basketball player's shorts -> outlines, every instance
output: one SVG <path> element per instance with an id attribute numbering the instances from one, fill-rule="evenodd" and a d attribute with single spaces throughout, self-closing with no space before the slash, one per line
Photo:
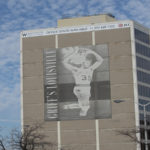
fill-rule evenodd
<path id="1" fill-rule="evenodd" d="M 86 100 L 90 100 L 89 99 L 91 95 L 91 86 L 89 85 L 77 85 L 75 86 L 73 91 L 75 95 L 76 95 L 78 99 Z"/>

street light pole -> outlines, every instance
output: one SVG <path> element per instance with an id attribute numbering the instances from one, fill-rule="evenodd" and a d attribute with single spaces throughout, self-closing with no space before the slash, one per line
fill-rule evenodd
<path id="1" fill-rule="evenodd" d="M 143 107 L 144 117 L 144 128 L 145 142 L 145 150 L 148 150 L 148 141 L 147 128 L 147 118 L 146 113 L 147 115 L 146 106 L 150 105 L 150 102 L 146 103 L 148 104 L 142 104 L 138 103 L 138 105 Z M 114 100 L 115 103 L 125 102 L 123 100 Z"/>
<path id="2" fill-rule="evenodd" d="M 144 127 L 145 141 L 145 149 L 148 150 L 148 146 L 147 139 L 148 141 L 147 134 L 147 122 L 146 111 L 146 107 L 145 109 L 146 105 L 143 106 L 144 110 Z"/>
<path id="3" fill-rule="evenodd" d="M 147 128 L 147 118 L 146 113 L 147 115 L 146 106 L 150 105 L 150 102 L 144 105 L 142 104 L 138 104 L 143 107 L 144 115 L 144 128 L 145 142 L 145 150 L 148 150 L 148 141 Z"/>

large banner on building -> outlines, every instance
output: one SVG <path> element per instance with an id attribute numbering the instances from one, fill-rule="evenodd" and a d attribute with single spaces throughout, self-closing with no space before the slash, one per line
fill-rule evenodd
<path id="1" fill-rule="evenodd" d="M 108 48 L 107 45 L 96 45 L 94 46 L 91 45 L 87 46 L 79 46 L 62 48 L 54 49 L 44 49 L 44 82 L 45 116 L 45 120 L 68 120 L 89 119 L 94 119 L 107 118 L 111 117 L 110 89 L 109 70 Z"/>

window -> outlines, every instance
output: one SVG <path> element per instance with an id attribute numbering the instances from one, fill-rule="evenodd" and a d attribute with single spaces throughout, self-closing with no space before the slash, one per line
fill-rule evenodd
<path id="1" fill-rule="evenodd" d="M 138 56 L 136 58 L 137 63 L 137 67 L 148 70 L 150 70 L 150 61 L 147 60 Z"/>
<path id="2" fill-rule="evenodd" d="M 141 44 L 137 43 L 136 44 L 136 53 L 149 57 L 150 57 L 150 48 Z"/>
<path id="3" fill-rule="evenodd" d="M 144 125 L 144 114 L 140 114 L 140 125 Z"/>
<path id="4" fill-rule="evenodd" d="M 136 39 L 141 41 L 147 44 L 150 44 L 150 40 L 149 35 L 137 29 L 135 29 L 135 37 Z"/>
<path id="5" fill-rule="evenodd" d="M 146 124 L 147 126 L 150 126 L 150 115 L 146 115 Z M 149 109 L 149 108 L 148 108 Z M 147 110 L 146 110 L 147 111 Z M 150 110 L 149 110 L 150 111 Z"/>
<path id="6" fill-rule="evenodd" d="M 141 127 L 140 132 L 141 139 L 145 139 L 145 130 L 142 128 Z"/>
<path id="7" fill-rule="evenodd" d="M 149 84 L 150 84 L 150 74 L 140 71 L 137 71 L 137 77 L 138 81 L 143 82 Z"/>

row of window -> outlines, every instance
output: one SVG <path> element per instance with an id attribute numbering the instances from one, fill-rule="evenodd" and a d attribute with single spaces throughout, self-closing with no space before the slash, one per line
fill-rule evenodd
<path id="1" fill-rule="evenodd" d="M 149 35 L 135 28 L 135 37 L 136 39 L 141 41 L 147 44 L 150 44 L 150 39 Z"/>
<path id="2" fill-rule="evenodd" d="M 140 113 L 140 125 L 142 125 L 144 126 L 144 107 L 145 107 L 146 112 L 150 112 L 150 105 L 145 106 L 143 106 L 150 103 L 150 101 L 145 100 L 141 99 L 139 99 L 139 103 L 142 105 L 139 105 L 139 108 L 143 113 Z M 136 43 L 136 53 L 140 54 L 147 57 L 150 57 L 150 48 L 145 46 L 138 43 Z M 147 44 L 150 44 L 149 35 L 142 32 L 136 29 L 135 30 L 135 38 Z M 147 60 L 143 58 L 137 56 L 136 58 L 137 60 L 137 67 L 147 70 L 150 70 L 150 61 Z M 150 74 L 141 71 L 137 71 L 137 75 L 138 81 L 150 84 Z M 138 85 L 138 92 L 140 96 L 149 97 L 150 97 L 150 88 L 146 87 L 147 86 Z M 145 137 L 145 130 L 147 129 L 140 129 L 141 137 L 141 139 L 146 140 Z M 146 114 L 146 125 L 149 126 L 150 126 L 150 115 L 148 114 Z M 150 140 L 150 130 L 147 130 L 146 132 L 147 136 L 147 140 Z M 141 150 L 145 150 L 146 149 L 145 145 L 146 147 L 145 143 L 141 143 Z M 148 150 L 150 150 L 150 145 L 148 145 Z"/>
<path id="3" fill-rule="evenodd" d="M 136 53 L 138 53 L 145 56 L 150 57 L 150 48 L 141 44 L 140 44 L 136 42 Z"/>
<path id="4" fill-rule="evenodd" d="M 143 82 L 149 84 L 150 84 L 150 74 L 140 71 L 137 71 L 137 77 L 138 81 Z"/>
<path id="5" fill-rule="evenodd" d="M 138 93 L 140 96 L 149 97 L 150 97 L 150 88 L 142 85 L 138 85 Z"/>
<path id="6" fill-rule="evenodd" d="M 146 70 L 150 70 L 150 61 L 147 60 L 138 56 L 136 56 L 137 66 L 138 67 Z"/>
<path id="7" fill-rule="evenodd" d="M 137 29 L 135 29 L 135 38 L 140 41 L 147 44 L 150 44 L 150 39 L 149 35 Z M 136 53 L 140 54 L 147 57 L 150 57 L 150 48 L 145 46 L 138 43 L 136 43 Z M 143 58 L 137 56 L 137 67 L 147 70 L 150 70 L 150 61 L 146 60 Z M 143 71 L 137 71 L 137 75 L 138 81 L 139 81 L 150 84 L 150 74 L 142 72 Z M 139 103 L 142 105 L 139 105 L 139 109 L 142 111 L 143 111 L 142 115 L 140 112 L 140 124 L 144 126 L 144 105 L 148 104 L 150 102 L 146 100 L 139 99 Z M 138 85 L 138 92 L 140 96 L 149 97 L 150 97 L 150 88 L 146 87 L 147 86 Z M 145 139 L 145 129 L 142 129 L 140 130 L 141 134 L 141 139 Z M 146 124 L 149 125 L 150 125 L 150 115 L 148 114 L 146 114 Z M 146 143 L 141 143 L 141 149 L 144 150 L 146 149 L 145 144 Z M 146 111 L 150 112 L 150 105 L 146 105 L 148 106 L 145 106 L 146 110 Z M 149 141 L 150 139 L 150 130 L 147 130 L 147 135 Z M 150 145 L 148 145 L 148 150 L 150 150 Z"/>

